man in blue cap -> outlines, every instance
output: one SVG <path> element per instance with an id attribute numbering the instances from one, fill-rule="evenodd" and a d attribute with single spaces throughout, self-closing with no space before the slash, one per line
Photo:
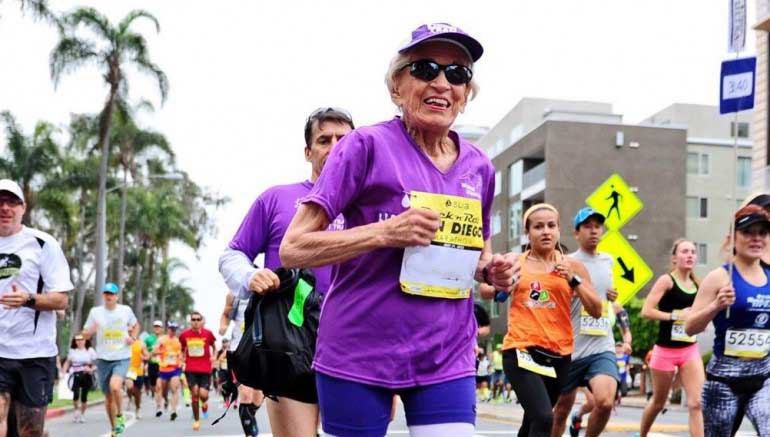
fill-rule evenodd
<path id="1" fill-rule="evenodd" d="M 567 386 L 565 386 L 554 409 L 554 422 L 552 436 L 563 436 L 566 420 L 574 403 L 578 387 L 587 387 L 586 395 L 587 399 L 580 413 L 573 414 L 569 435 L 578 436 L 580 428 L 583 414 L 591 413 L 586 429 L 585 436 L 599 436 L 604 429 L 611 413 L 617 391 L 619 378 L 615 352 L 615 343 L 612 328 L 615 311 L 624 335 L 624 345 L 630 353 L 631 336 L 628 326 L 628 319 L 621 307 L 615 304 L 617 293 L 613 286 L 613 257 L 605 253 L 598 252 L 597 247 L 604 232 L 605 217 L 591 207 L 585 207 L 578 211 L 574 219 L 574 235 L 579 245 L 578 250 L 570 255 L 585 264 L 595 289 L 602 300 L 602 312 L 600 318 L 593 318 L 584 310 L 579 298 L 572 298 L 571 317 L 575 339 Z"/>
<path id="2" fill-rule="evenodd" d="M 128 370 L 131 353 L 131 345 L 137 338 L 140 328 L 132 309 L 128 306 L 119 304 L 120 291 L 118 286 L 113 283 L 106 283 L 103 288 L 103 305 L 92 308 L 86 321 L 82 335 L 87 339 L 96 334 L 97 369 L 100 388 L 105 395 L 105 406 L 113 434 L 119 435 L 125 430 L 125 419 L 122 412 L 123 383 Z"/>

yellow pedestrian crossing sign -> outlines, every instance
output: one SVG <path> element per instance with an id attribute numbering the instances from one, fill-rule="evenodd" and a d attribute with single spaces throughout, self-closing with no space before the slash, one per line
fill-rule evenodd
<path id="1" fill-rule="evenodd" d="M 646 284 L 653 278 L 653 273 L 650 268 L 621 234 L 617 231 L 609 231 L 603 236 L 596 249 L 613 257 L 613 284 L 618 293 L 617 301 L 622 305 L 627 302 Z"/>
<path id="2" fill-rule="evenodd" d="M 586 203 L 600 213 L 605 216 L 605 225 L 608 230 L 618 230 L 643 208 L 643 203 L 629 187 L 619 174 L 613 174 L 586 199 Z"/>

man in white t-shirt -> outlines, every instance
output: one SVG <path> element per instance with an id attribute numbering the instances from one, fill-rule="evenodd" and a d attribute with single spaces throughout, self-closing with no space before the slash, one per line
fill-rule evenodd
<path id="1" fill-rule="evenodd" d="M 125 420 L 122 413 L 123 383 L 128 370 L 131 353 L 131 344 L 136 340 L 140 329 L 133 311 L 129 306 L 118 304 L 120 289 L 115 283 L 106 283 L 103 288 L 104 306 L 92 307 L 85 324 L 83 334 L 87 339 L 96 334 L 97 369 L 100 388 L 105 395 L 105 407 L 114 434 L 119 435 L 125 430 Z"/>
<path id="2" fill-rule="evenodd" d="M 22 225 L 22 218 L 26 210 L 24 195 L 18 184 L 8 179 L 1 179 L 0 184 L 0 435 L 6 435 L 9 426 L 15 426 L 20 436 L 43 436 L 46 406 L 52 399 L 54 381 L 57 375 L 56 359 L 58 352 L 56 341 L 56 311 L 66 308 L 68 298 L 67 293 L 74 288 L 70 279 L 70 269 L 61 248 L 54 238 L 47 233 Z M 13 401 L 13 414 L 8 414 Z"/>

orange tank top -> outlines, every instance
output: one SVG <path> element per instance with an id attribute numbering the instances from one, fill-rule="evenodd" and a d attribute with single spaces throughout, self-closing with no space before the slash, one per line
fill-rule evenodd
<path id="1" fill-rule="evenodd" d="M 504 338 L 503 349 L 521 349 L 533 346 L 538 346 L 562 355 L 567 355 L 572 353 L 574 346 L 574 339 L 571 321 L 571 302 L 573 291 L 566 280 L 555 273 L 535 273 L 528 271 L 526 267 L 524 254 L 520 259 L 522 267 L 520 280 L 512 295 L 508 319 L 508 330 Z"/>
<path id="2" fill-rule="evenodd" d="M 137 340 L 132 343 L 131 350 L 131 355 L 130 359 L 129 368 L 135 372 L 137 376 L 143 376 L 143 363 L 141 354 L 142 350 L 142 340 Z"/>

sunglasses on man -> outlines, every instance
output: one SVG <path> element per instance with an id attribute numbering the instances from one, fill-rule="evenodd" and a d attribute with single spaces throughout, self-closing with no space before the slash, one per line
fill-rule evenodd
<path id="1" fill-rule="evenodd" d="M 459 85 L 468 84 L 471 80 L 473 76 L 472 70 L 466 66 L 457 64 L 442 65 L 428 59 L 420 59 L 407 64 L 404 68 L 409 67 L 409 72 L 411 76 L 424 81 L 429 82 L 437 78 L 440 72 L 443 71 L 448 82 L 453 85 Z"/>

